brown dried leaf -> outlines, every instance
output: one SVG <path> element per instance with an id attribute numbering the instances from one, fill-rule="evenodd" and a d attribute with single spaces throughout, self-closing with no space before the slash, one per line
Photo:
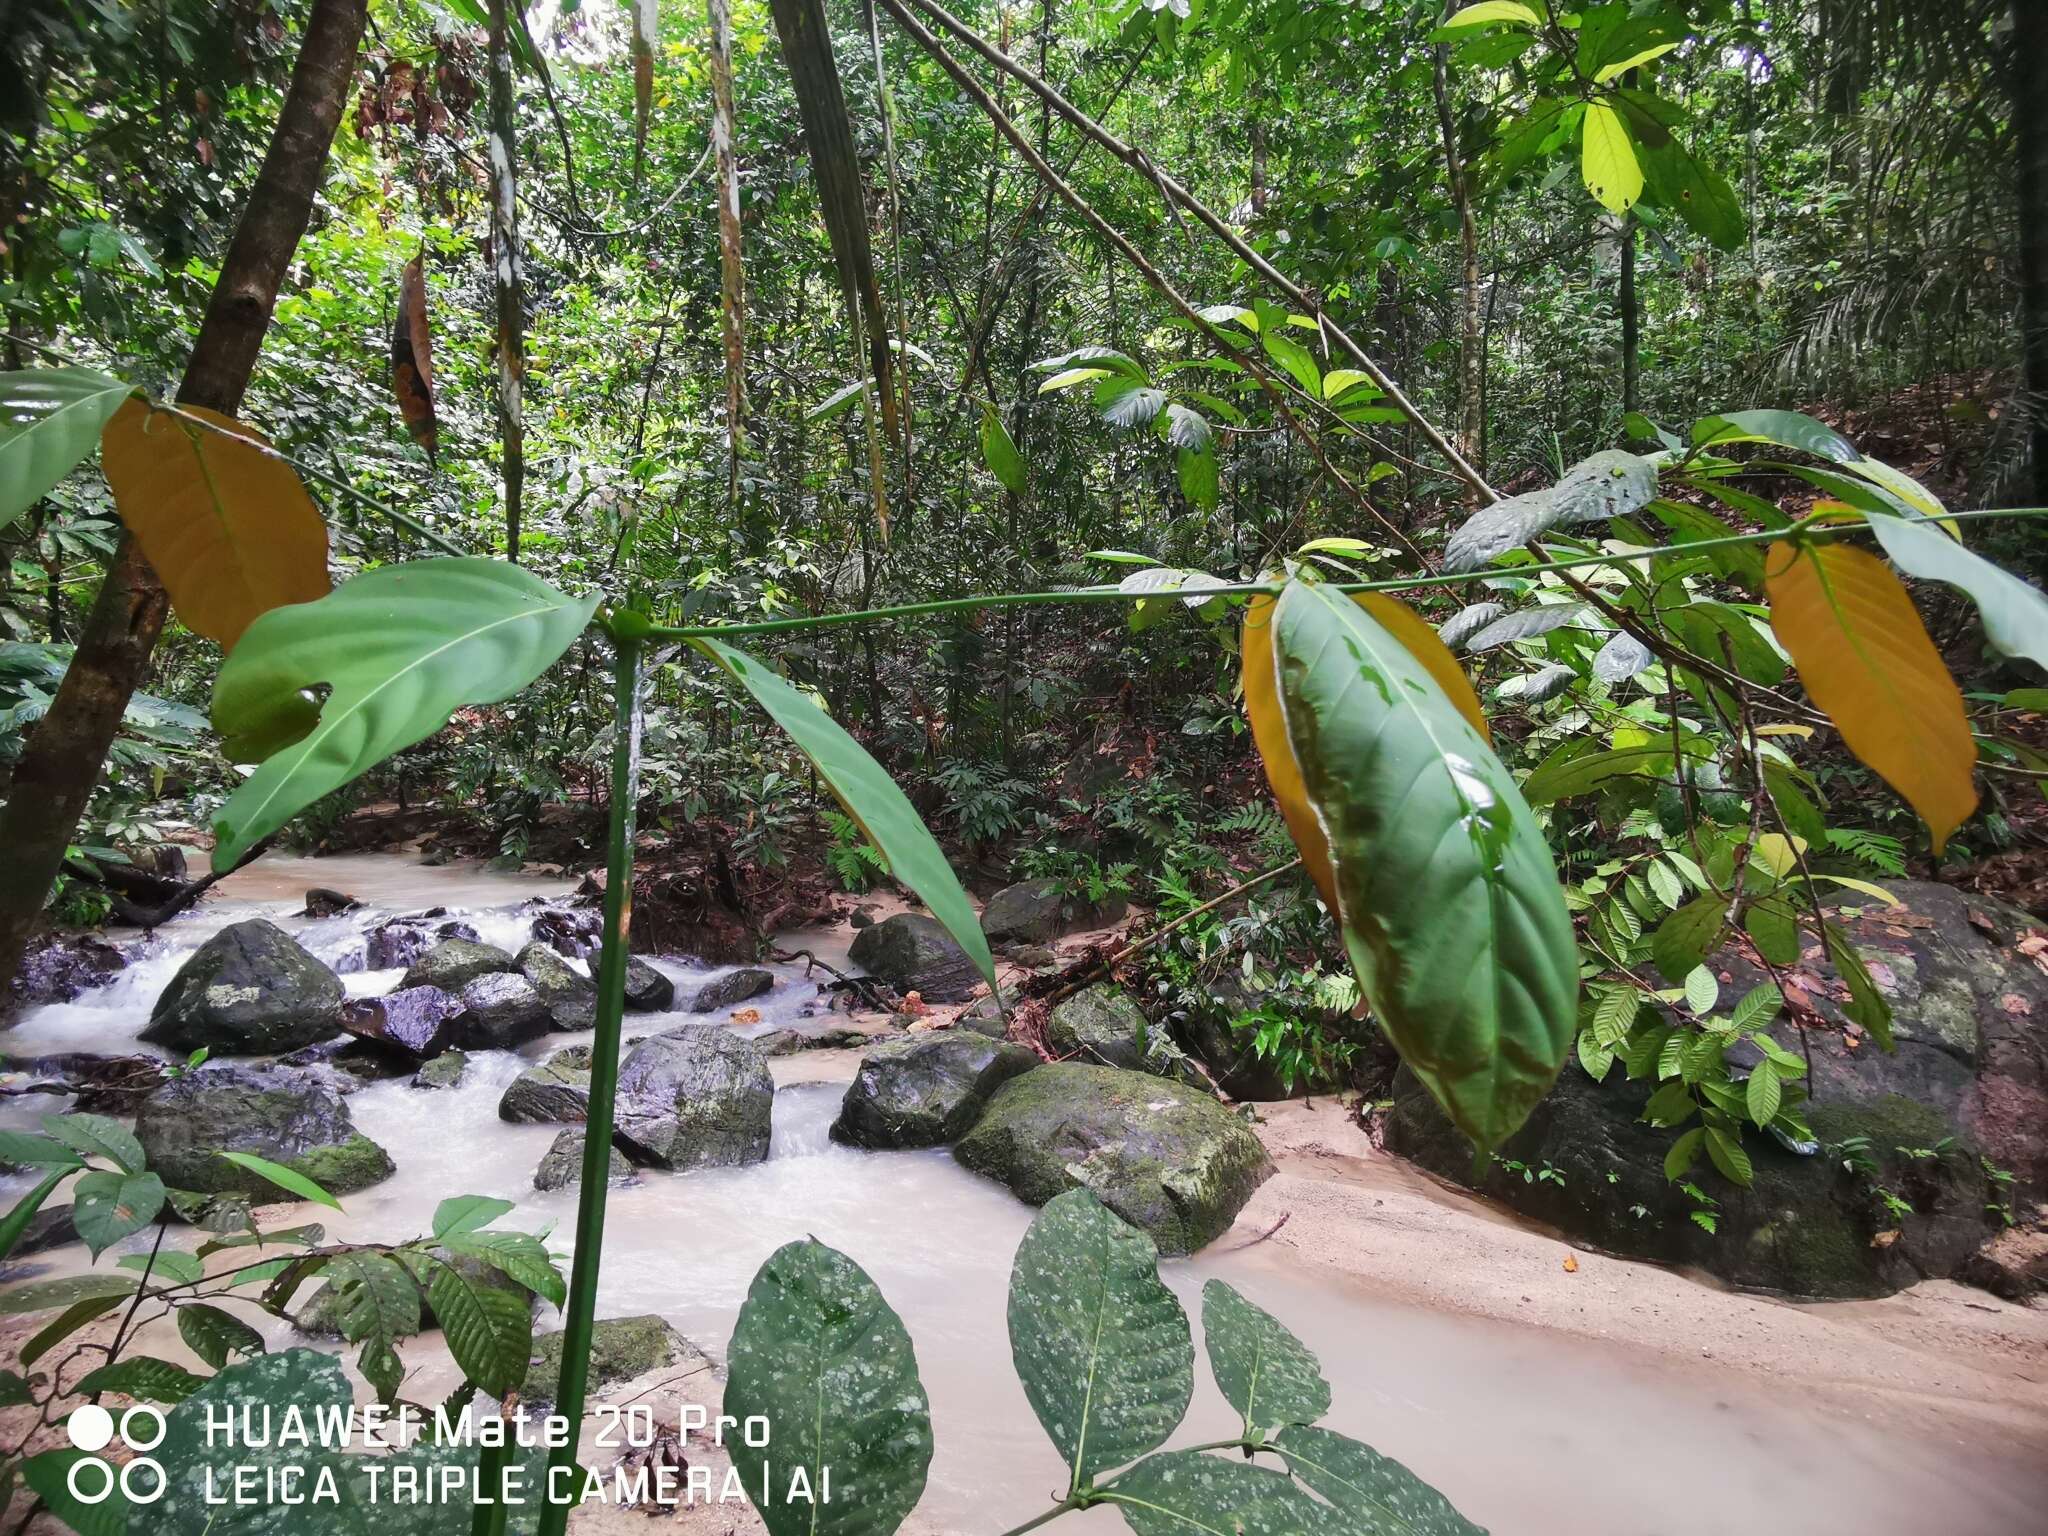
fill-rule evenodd
<path id="1" fill-rule="evenodd" d="M 431 337 L 426 305 L 426 290 L 422 258 L 416 255 L 404 268 L 391 344 L 394 391 L 407 429 L 435 463 L 437 451 L 437 427 L 433 396 Z"/>

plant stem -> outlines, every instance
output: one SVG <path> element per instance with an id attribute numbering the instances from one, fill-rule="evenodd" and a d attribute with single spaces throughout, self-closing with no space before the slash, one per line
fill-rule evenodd
<path id="1" fill-rule="evenodd" d="M 551 1451 L 548 1470 L 550 1485 L 555 1467 L 574 1467 L 584 1409 L 607 1196 L 626 973 L 641 735 L 639 692 L 641 639 L 615 630 L 615 713 L 603 939 L 597 974 L 597 995 L 586 1132 L 556 1410 L 571 1426 L 563 1444 Z M 541 1509 L 537 1536 L 564 1536 L 570 1504 L 547 1500 Z"/>
<path id="2" fill-rule="evenodd" d="M 789 632 L 857 623 L 990 608 L 1075 603 L 1129 602 L 1171 594 L 1126 592 L 1116 587 L 1088 587 L 1063 590 L 983 595 L 832 614 L 705 626 L 649 626 L 649 635 L 672 639 L 718 638 L 733 635 Z M 1619 553 L 1605 552 L 1516 566 L 1488 566 L 1476 570 L 1371 581 L 1328 584 L 1332 590 L 1344 592 L 1397 592 L 1469 585 L 1504 577 L 1517 577 L 1644 560 L 1677 553 L 1691 554 L 1721 547 L 1767 543 L 1786 538 L 1792 530 L 1766 530 Z M 1285 590 L 1282 583 L 1250 582 L 1200 588 L 1202 597 L 1273 595 Z M 1988 509 L 1946 514 L 1944 522 L 2048 516 L 2048 507 L 2012 509 Z M 1863 530 L 1867 524 L 1799 529 L 1801 537 L 1816 542 L 1831 542 Z"/>
<path id="3" fill-rule="evenodd" d="M 1021 1536 L 1078 1507 L 1077 1502 L 1070 1498 L 1055 1505 L 1035 1517 L 1004 1532 L 1001 1536 Z"/>

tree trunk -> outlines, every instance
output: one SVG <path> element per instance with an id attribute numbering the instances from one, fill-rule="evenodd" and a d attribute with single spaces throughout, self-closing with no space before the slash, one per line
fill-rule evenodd
<path id="1" fill-rule="evenodd" d="M 1480 465 L 1484 359 L 1480 309 L 1481 282 L 1478 233 L 1469 180 L 1460 156 L 1448 78 L 1448 45 L 1438 44 L 1434 51 L 1434 92 L 1450 193 L 1459 220 L 1461 267 L 1459 295 L 1458 402 L 1456 421 L 1456 444 L 1459 454 L 1476 466 Z M 1454 0 L 1445 7 L 1446 18 L 1457 8 Z"/>
<path id="2" fill-rule="evenodd" d="M 2009 81 L 2018 162 L 2017 189 L 2021 284 L 2021 324 L 2034 505 L 2048 505 L 2048 122 L 2042 118 L 2042 102 L 2048 98 L 2048 13 L 2037 0 L 2012 0 L 2012 53 L 2009 63 Z"/>
<path id="3" fill-rule="evenodd" d="M 1618 306 L 1620 311 L 1622 363 L 1622 403 L 1625 413 L 1638 410 L 1639 354 L 1639 309 L 1636 288 L 1636 229 L 1632 215 L 1625 213 L 1622 217 Z"/>
<path id="4" fill-rule="evenodd" d="M 0 844 L 8 853 L 0 868 L 0 997 L 10 985 L 94 787 L 130 697 L 143 679 L 168 610 L 168 594 L 131 536 L 122 535 L 57 696 L 25 745 L 0 822 Z M 348 97 L 366 17 L 366 0 L 313 0 L 303 43 L 270 145 L 223 263 L 176 398 L 232 415 L 239 410 L 285 273 L 309 220 L 336 128 Z"/>

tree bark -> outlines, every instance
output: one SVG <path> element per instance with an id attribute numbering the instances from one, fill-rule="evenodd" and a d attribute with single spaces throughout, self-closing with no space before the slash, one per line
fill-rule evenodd
<path id="1" fill-rule="evenodd" d="M 1478 231 L 1469 178 L 1460 156 L 1448 79 L 1448 44 L 1435 46 L 1433 86 L 1450 192 L 1459 223 L 1461 262 L 1459 297 L 1458 404 L 1455 430 L 1458 453 L 1483 471 L 1481 460 L 1484 352 L 1480 313 L 1480 260 Z M 1456 0 L 1448 0 L 1444 13 L 1447 18 L 1457 9 Z"/>
<path id="2" fill-rule="evenodd" d="M 0 824 L 0 963 L 0 997 L 10 985 L 95 785 L 128 701 L 144 677 L 169 608 L 165 588 L 131 536 L 122 535 L 58 693 L 24 747 Z M 308 223 L 338 122 L 349 95 L 367 12 L 366 0 L 313 0 L 304 39 L 271 142 L 227 252 L 177 395 L 178 401 L 234 414 L 243 400 L 285 273 Z"/>
<path id="3" fill-rule="evenodd" d="M 2021 284 L 2021 324 L 2034 505 L 2048 505 L 2048 121 L 2044 121 L 2042 103 L 2048 96 L 2048 11 L 2036 0 L 2012 0 L 2012 51 L 2009 63 L 2009 85 L 2018 162 L 2017 189 Z"/>
<path id="4" fill-rule="evenodd" d="M 1620 235 L 1620 268 L 1618 302 L 1621 326 L 1622 371 L 1622 404 L 1625 412 L 1638 410 L 1639 362 L 1639 307 L 1636 286 L 1636 229 L 1632 214 L 1624 213 Z"/>

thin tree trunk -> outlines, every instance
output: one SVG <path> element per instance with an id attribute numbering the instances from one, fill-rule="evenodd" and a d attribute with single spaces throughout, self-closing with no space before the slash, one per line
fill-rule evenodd
<path id="1" fill-rule="evenodd" d="M 727 500 L 729 516 L 738 514 L 740 465 L 745 446 L 745 295 L 732 64 L 732 29 L 729 0 L 706 0 L 711 40 L 709 55 L 713 102 L 711 138 L 715 150 L 721 266 L 722 333 L 726 373 L 726 419 L 728 454 Z"/>
<path id="2" fill-rule="evenodd" d="M 2042 102 L 2048 99 L 2048 11 L 2036 0 L 2012 0 L 2012 49 L 2009 79 L 2018 164 L 2017 183 L 2021 281 L 2021 323 L 2032 468 L 2033 503 L 2048 506 L 2048 121 L 2044 121 Z"/>
<path id="3" fill-rule="evenodd" d="M 523 267 L 516 199 L 517 147 L 509 0 L 490 0 L 488 134 L 493 178 L 490 229 L 497 350 L 498 414 L 503 455 L 503 475 L 508 559 L 519 562 L 525 471 L 523 433 L 524 326 Z"/>
<path id="4" fill-rule="evenodd" d="M 1459 223 L 1461 263 L 1459 298 L 1458 403 L 1455 432 L 1458 452 L 1480 468 L 1483 342 L 1480 312 L 1480 262 L 1478 233 L 1469 180 L 1459 154 L 1455 118 L 1448 84 L 1448 45 L 1440 44 L 1434 48 L 1434 93 L 1449 187 Z M 1444 13 L 1447 18 L 1457 9 L 1456 0 L 1448 0 Z"/>
<path id="5" fill-rule="evenodd" d="M 0 997 L 10 984 L 94 787 L 130 697 L 143 679 L 168 610 L 168 595 L 132 537 L 123 534 L 56 697 L 24 747 L 0 825 L 0 963 Z M 341 113 L 347 103 L 366 17 L 366 0 L 313 0 L 303 43 L 270 145 L 224 261 L 178 392 L 178 400 L 234 415 L 245 393 L 284 275 L 306 228 Z"/>
<path id="6" fill-rule="evenodd" d="M 1625 213 L 1622 217 L 1618 305 L 1620 313 L 1623 387 L 1622 400 L 1624 411 L 1635 411 L 1638 407 L 1639 359 L 1639 310 L 1636 286 L 1636 228 L 1631 214 Z"/>

